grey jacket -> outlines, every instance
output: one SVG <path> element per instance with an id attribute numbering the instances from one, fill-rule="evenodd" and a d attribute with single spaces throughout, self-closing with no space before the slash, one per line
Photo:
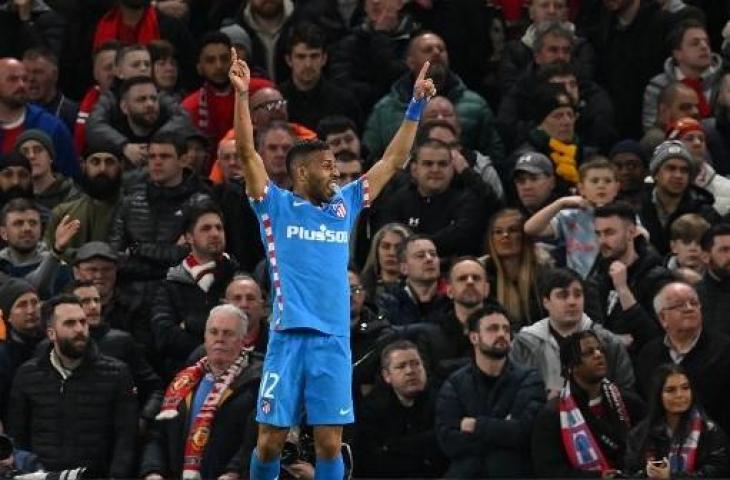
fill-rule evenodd
<path id="1" fill-rule="evenodd" d="M 510 359 L 525 366 L 536 368 L 540 371 L 547 390 L 558 390 L 562 388 L 565 380 L 561 374 L 560 354 L 558 344 L 549 332 L 549 318 L 545 318 L 532 325 L 522 328 L 513 341 L 510 355 Z M 577 331 L 594 330 L 606 350 L 606 359 L 608 366 L 607 378 L 623 389 L 633 389 L 635 381 L 634 373 L 630 358 L 625 348 L 617 336 L 593 321 L 584 313 Z"/>

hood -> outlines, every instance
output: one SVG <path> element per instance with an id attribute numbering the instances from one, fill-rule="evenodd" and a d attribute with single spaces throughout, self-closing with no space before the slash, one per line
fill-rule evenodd
<path id="1" fill-rule="evenodd" d="M 709 88 L 710 85 L 714 83 L 722 68 L 723 63 L 720 55 L 715 53 L 711 53 L 711 63 L 705 72 L 702 73 L 701 77 L 703 85 L 703 88 Z M 664 73 L 670 81 L 670 83 L 678 81 L 679 74 L 679 70 L 673 57 L 669 56 L 664 63 Z"/>
<path id="2" fill-rule="evenodd" d="M 166 280 L 169 281 L 179 283 L 194 285 L 195 281 L 188 271 L 183 267 L 181 262 L 181 264 L 169 268 L 166 276 Z"/>
<path id="3" fill-rule="evenodd" d="M 242 15 L 244 20 L 248 26 L 257 33 L 261 33 L 268 34 L 268 32 L 263 32 L 253 17 L 251 13 L 251 4 L 252 3 L 248 2 L 243 11 Z M 279 32 L 281 29 L 287 21 L 292 15 L 294 10 L 294 5 L 292 0 L 283 0 L 283 5 L 284 9 L 283 18 L 280 26 L 279 27 Z"/>
<path id="4" fill-rule="evenodd" d="M 44 242 L 41 241 L 36 248 L 35 252 L 25 259 L 21 260 L 17 258 L 17 257 L 9 247 L 6 247 L 0 250 L 0 259 L 5 260 L 13 265 L 13 266 L 18 267 L 30 266 L 35 265 L 41 262 L 45 253 L 47 253 L 47 248 Z"/>
<path id="5" fill-rule="evenodd" d="M 523 327 L 518 334 L 532 337 L 540 342 L 546 342 L 552 339 L 549 328 L 549 317 L 547 317 L 529 326 Z M 585 313 L 583 313 L 577 331 L 582 331 L 587 330 L 593 327 L 594 323 Z"/>
<path id="6" fill-rule="evenodd" d="M 45 191 L 35 194 L 37 199 L 42 199 L 56 197 L 60 197 L 64 198 L 68 197 L 75 188 L 75 184 L 70 178 L 57 174 L 55 176 L 55 181 Z"/>

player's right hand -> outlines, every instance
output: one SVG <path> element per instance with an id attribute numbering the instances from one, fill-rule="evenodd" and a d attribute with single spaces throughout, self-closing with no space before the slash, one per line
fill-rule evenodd
<path id="1" fill-rule="evenodd" d="M 235 48 L 231 47 L 231 66 L 229 70 L 229 78 L 232 85 L 234 87 L 238 94 L 244 94 L 248 92 L 251 77 L 249 68 L 245 61 L 238 58 Z"/>

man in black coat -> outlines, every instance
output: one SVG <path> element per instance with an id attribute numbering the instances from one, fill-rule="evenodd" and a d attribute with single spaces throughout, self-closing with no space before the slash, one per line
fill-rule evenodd
<path id="1" fill-rule="evenodd" d="M 426 478 L 442 476 L 446 466 L 446 460 L 438 445 L 434 424 L 436 393 L 429 384 L 423 361 L 416 345 L 408 340 L 396 340 L 383 348 L 380 358 L 382 381 L 370 395 L 364 398 L 358 410 L 354 448 L 354 466 L 359 477 L 374 478 Z"/>
<path id="2" fill-rule="evenodd" d="M 704 277 L 696 287 L 702 306 L 702 315 L 705 328 L 709 331 L 718 331 L 730 336 L 730 322 L 727 316 L 730 311 L 730 225 L 724 223 L 713 226 L 702 238 L 701 243 L 702 249 L 709 261 Z"/>
<path id="3" fill-rule="evenodd" d="M 720 332 L 703 329 L 702 305 L 694 288 L 688 284 L 676 281 L 663 287 L 657 294 L 654 300 L 654 306 L 660 322 L 666 333 L 663 338 L 657 338 L 647 344 L 640 353 L 636 362 L 637 385 L 642 395 L 647 395 L 656 366 L 666 363 L 675 363 L 680 365 L 686 370 L 693 385 L 694 392 L 708 415 L 720 425 L 725 432 L 730 428 L 730 414 L 727 407 L 727 400 L 730 395 L 730 378 L 727 374 L 730 369 L 730 338 Z"/>
<path id="4" fill-rule="evenodd" d="M 41 316 L 52 345 L 19 368 L 12 386 L 7 428 L 18 448 L 35 452 L 46 470 L 53 471 L 86 466 L 90 478 L 130 478 L 135 472 L 134 452 L 137 429 L 137 409 L 136 390 L 127 366 L 112 358 L 99 354 L 95 344 L 89 341 L 89 330 L 83 308 L 76 296 L 58 296 L 44 303 Z"/>
<path id="5" fill-rule="evenodd" d="M 506 311 L 495 303 L 473 313 L 468 318 L 469 338 L 474 350 L 474 360 L 451 375 L 442 386 L 436 406 L 436 425 L 439 442 L 450 462 L 446 478 L 526 478 L 531 472 L 529 444 L 534 420 L 544 402 L 545 388 L 538 371 L 509 361 L 511 327 Z"/>
<path id="6" fill-rule="evenodd" d="M 233 305 L 223 305 L 214 308 L 208 317 L 205 329 L 205 357 L 194 365 L 181 371 L 168 388 L 162 412 L 158 415 L 156 424 L 144 449 L 140 474 L 147 480 L 159 480 L 163 478 L 194 478 L 186 476 L 197 469 L 198 478 L 220 478 L 225 474 L 234 474 L 233 479 L 243 475 L 248 469 L 247 463 L 255 445 L 256 427 L 254 420 L 257 393 L 261 375 L 261 359 L 258 355 L 242 350 L 247 328 L 245 314 Z M 207 422 L 202 418 L 201 407 L 214 408 L 211 419 Z M 212 403 L 216 387 L 221 389 L 219 402 Z M 196 378 L 194 382 L 183 382 L 182 378 Z M 194 462 L 189 462 L 190 455 L 196 458 Z"/>

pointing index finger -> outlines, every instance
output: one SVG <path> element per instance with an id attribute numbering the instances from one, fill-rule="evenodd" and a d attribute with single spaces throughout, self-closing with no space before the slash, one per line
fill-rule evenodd
<path id="1" fill-rule="evenodd" d="M 237 53 L 234 47 L 231 47 L 231 59 L 232 63 L 234 63 L 238 61 Z"/>
<path id="2" fill-rule="evenodd" d="M 416 80 L 416 82 L 422 81 L 425 80 L 427 72 L 430 67 L 430 61 L 426 60 L 428 61 L 425 61 L 420 71 Z"/>

